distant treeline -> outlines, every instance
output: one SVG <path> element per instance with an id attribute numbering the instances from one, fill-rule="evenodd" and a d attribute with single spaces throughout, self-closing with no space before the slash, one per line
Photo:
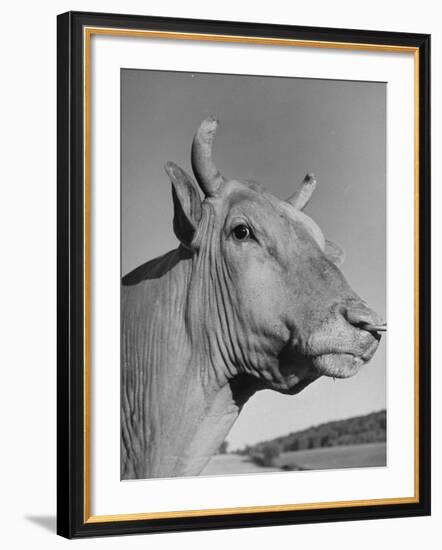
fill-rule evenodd
<path id="1" fill-rule="evenodd" d="M 261 454 L 269 449 L 273 449 L 278 453 L 334 446 L 360 444 L 386 441 L 386 411 L 382 410 L 367 415 L 349 418 L 344 420 L 329 422 L 300 431 L 256 444 L 237 451 L 238 454 L 253 456 Z"/>

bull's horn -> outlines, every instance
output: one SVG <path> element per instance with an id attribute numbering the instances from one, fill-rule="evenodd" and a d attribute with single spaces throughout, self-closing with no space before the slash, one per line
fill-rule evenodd
<path id="1" fill-rule="evenodd" d="M 310 199 L 316 187 L 317 181 L 313 173 L 308 173 L 305 177 L 303 181 L 296 190 L 287 200 L 290 204 L 299 210 L 302 210 L 306 206 Z"/>
<path id="2" fill-rule="evenodd" d="M 213 196 L 219 188 L 223 181 L 223 177 L 214 164 L 212 157 L 212 147 L 218 125 L 218 121 L 214 117 L 209 117 L 202 122 L 197 131 L 194 137 L 192 145 L 191 159 L 193 171 L 198 182 L 204 193 L 208 196 Z"/>

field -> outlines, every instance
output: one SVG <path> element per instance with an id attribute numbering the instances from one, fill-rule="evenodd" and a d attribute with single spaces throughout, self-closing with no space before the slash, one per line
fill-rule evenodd
<path id="1" fill-rule="evenodd" d="M 253 473 L 287 470 L 313 470 L 370 467 L 377 467 L 386 466 L 386 443 L 369 443 L 367 444 L 329 447 L 282 453 L 275 461 L 275 467 L 262 467 L 254 463 L 246 456 L 232 454 L 218 455 L 214 456 L 200 475 L 211 475 Z"/>
<path id="2" fill-rule="evenodd" d="M 250 457 L 231 454 L 226 454 L 222 455 L 214 455 L 206 467 L 200 475 L 222 475 L 252 473 L 258 473 L 275 471 L 279 471 L 280 467 L 263 467 L 258 465 L 251 461 Z"/>
<path id="3" fill-rule="evenodd" d="M 283 453 L 275 462 L 276 465 L 285 469 L 318 470 L 323 469 L 331 469 L 386 466 L 386 443 L 370 443 L 368 444 L 319 448 L 315 449 Z"/>

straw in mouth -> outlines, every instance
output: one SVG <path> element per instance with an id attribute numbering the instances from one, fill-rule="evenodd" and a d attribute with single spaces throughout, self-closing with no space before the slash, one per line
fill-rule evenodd
<path id="1" fill-rule="evenodd" d="M 378 325 L 372 324 L 364 324 L 363 327 L 366 330 L 372 332 L 386 332 L 387 330 L 387 324 L 385 323 L 383 324 Z"/>

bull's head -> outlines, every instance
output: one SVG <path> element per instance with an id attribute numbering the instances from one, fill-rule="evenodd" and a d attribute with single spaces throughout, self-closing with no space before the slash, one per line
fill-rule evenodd
<path id="1" fill-rule="evenodd" d="M 343 378 L 351 376 L 370 360 L 378 346 L 381 320 L 358 296 L 349 286 L 338 267 L 344 257 L 341 249 L 325 239 L 318 225 L 302 211 L 309 200 L 316 184 L 315 177 L 308 175 L 287 201 L 279 200 L 255 182 L 226 179 L 216 168 L 212 159 L 212 147 L 218 121 L 210 118 L 203 121 L 194 138 L 192 148 L 192 167 L 199 186 L 205 197 L 201 200 L 199 188 L 184 171 L 173 163 L 167 163 L 165 168 L 172 182 L 175 234 L 193 258 L 187 306 L 187 322 L 191 336 L 215 364 L 222 364 L 226 375 L 232 377 L 239 373 L 247 373 L 259 379 L 267 387 L 286 393 L 296 393 L 321 375 Z"/>

